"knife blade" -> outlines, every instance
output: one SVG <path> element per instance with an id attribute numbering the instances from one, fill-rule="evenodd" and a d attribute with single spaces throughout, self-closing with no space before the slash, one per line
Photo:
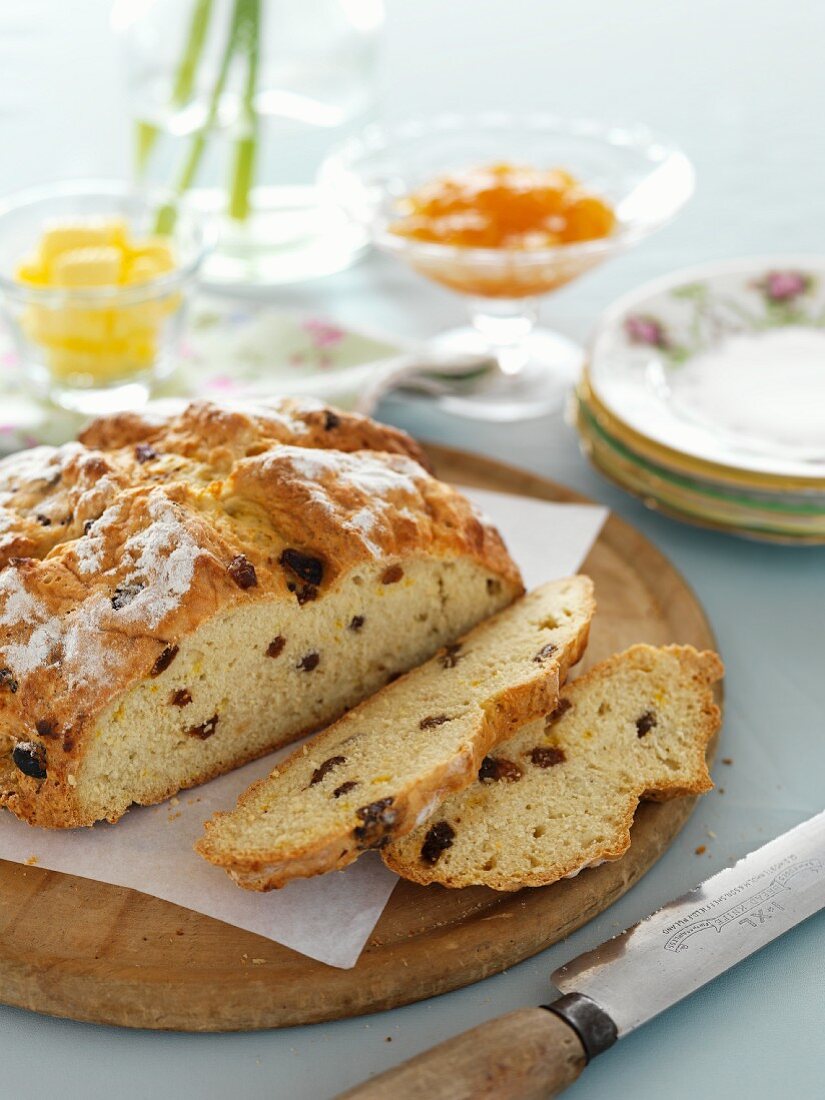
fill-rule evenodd
<path id="1" fill-rule="evenodd" d="M 619 935 L 557 969 L 550 978 L 562 993 L 587 996 L 611 1017 L 619 1038 L 679 1001 L 825 907 L 825 811 L 761 847 Z"/>
<path id="2" fill-rule="evenodd" d="M 825 907 L 825 811 L 778 837 L 628 929 L 556 970 L 550 977 L 563 996 L 544 1006 L 514 1012 L 457 1036 L 358 1087 L 341 1094 L 340 1100 L 469 1100 L 538 1100 L 557 1095 L 577 1078 L 587 1063 L 627 1034 L 686 997 Z"/>

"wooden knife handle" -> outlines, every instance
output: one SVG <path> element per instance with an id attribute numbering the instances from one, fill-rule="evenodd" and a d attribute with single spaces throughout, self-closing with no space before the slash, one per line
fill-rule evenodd
<path id="1" fill-rule="evenodd" d="M 544 1100 L 557 1095 L 578 1078 L 587 1060 L 581 1040 L 571 1026 L 552 1012 L 537 1007 L 517 1011 L 481 1025 L 422 1053 L 404 1064 L 342 1094 L 339 1100 L 480 1100 Z"/>

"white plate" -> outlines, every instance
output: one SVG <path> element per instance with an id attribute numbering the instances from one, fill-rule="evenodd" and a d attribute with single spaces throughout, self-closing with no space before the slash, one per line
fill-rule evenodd
<path id="1" fill-rule="evenodd" d="M 825 256 L 777 256 L 709 263 L 651 282 L 616 302 L 602 318 L 590 346 L 589 380 L 597 398 L 613 416 L 648 439 L 687 456 L 755 473 L 804 478 L 825 478 Z"/>

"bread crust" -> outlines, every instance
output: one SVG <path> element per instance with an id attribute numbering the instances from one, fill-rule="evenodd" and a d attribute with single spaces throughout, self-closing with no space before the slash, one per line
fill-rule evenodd
<path id="1" fill-rule="evenodd" d="M 76 776 L 101 711 L 133 685 L 148 678 L 167 653 L 213 616 L 254 601 L 321 600 L 367 562 L 403 563 L 411 557 L 473 558 L 516 597 L 524 588 L 500 536 L 458 492 L 428 474 L 422 449 L 402 432 L 310 400 L 286 399 L 269 406 L 232 409 L 197 401 L 169 418 L 127 413 L 97 420 L 74 443 L 22 452 L 0 462 L 0 804 L 32 824 L 59 828 L 91 823 L 75 791 Z M 45 777 L 24 773 L 11 756 L 14 750 L 30 753 L 29 771 L 45 770 Z M 203 782 L 226 769 L 190 776 L 185 786 Z M 301 555 L 284 560 L 284 550 Z"/>

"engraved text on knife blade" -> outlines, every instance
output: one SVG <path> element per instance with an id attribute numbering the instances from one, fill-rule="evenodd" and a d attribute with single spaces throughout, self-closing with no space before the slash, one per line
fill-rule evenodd
<path id="1" fill-rule="evenodd" d="M 623 933 L 568 963 L 553 974 L 553 981 L 563 993 L 578 992 L 591 997 L 612 1016 L 621 1035 L 645 1022 L 825 907 L 825 811 L 765 845 Z"/>

